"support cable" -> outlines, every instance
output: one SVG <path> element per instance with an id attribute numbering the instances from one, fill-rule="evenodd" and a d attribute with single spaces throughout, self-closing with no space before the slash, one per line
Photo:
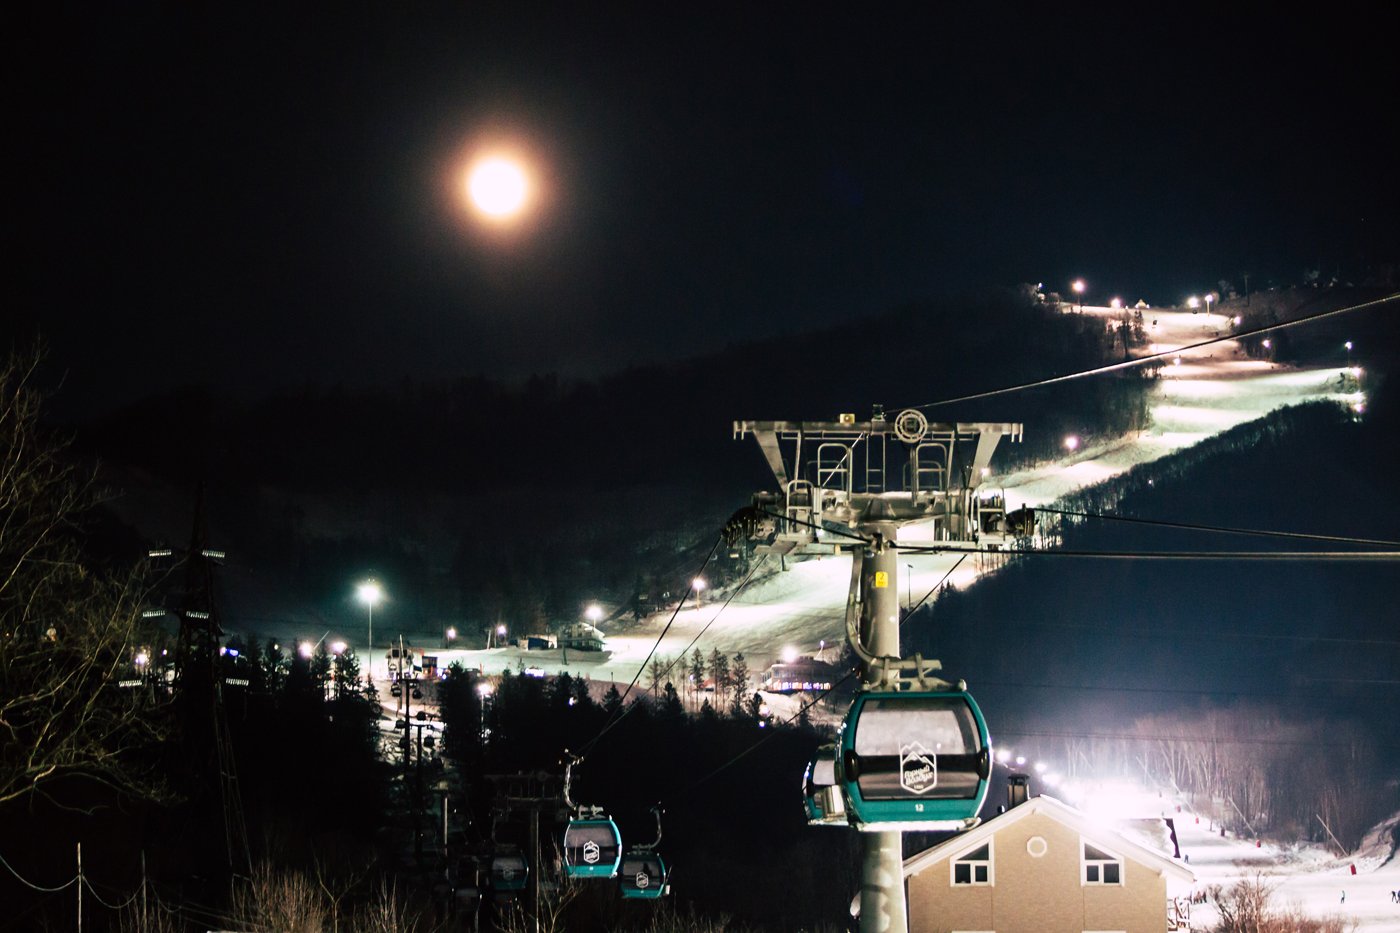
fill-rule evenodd
<path id="1" fill-rule="evenodd" d="M 1158 551 L 1087 551 L 1048 549 L 992 549 L 982 548 L 964 549 L 940 546 L 897 546 L 902 552 L 912 554 L 935 554 L 958 553 L 996 555 L 1001 557 L 1018 556 L 1046 556 L 1116 560 L 1148 560 L 1309 561 L 1342 562 L 1351 561 L 1383 563 L 1400 560 L 1400 551 L 1230 551 L 1208 552 Z"/>
<path id="2" fill-rule="evenodd" d="M 627 713 L 626 700 L 677 617 L 687 598 L 683 596 L 679 600 L 669 619 L 621 697 L 620 713 L 610 717 L 598 734 L 581 749 L 579 755 L 586 755 Z M 724 539 L 722 535 L 716 535 L 714 543 L 705 558 L 695 576 L 699 576 L 717 551 L 720 544 Z"/>
<path id="3" fill-rule="evenodd" d="M 751 753 L 773 738 L 778 733 L 777 728 L 786 727 L 815 705 L 840 688 L 857 674 L 857 670 L 850 670 L 828 688 L 800 706 L 798 710 L 782 722 L 772 731 L 721 765 L 695 781 L 677 796 L 682 798 L 686 797 L 703 784 Z M 942 586 L 961 563 L 964 558 L 960 558 L 918 604 L 922 605 L 923 601 Z M 912 612 L 899 621 L 902 626 Z"/>
<path id="4" fill-rule="evenodd" d="M 26 879 L 0 855 L 0 862 L 19 882 L 32 889 L 44 893 L 54 893 L 62 891 L 71 886 L 78 881 L 80 876 L 76 875 L 65 883 L 56 887 L 49 887 L 36 884 Z"/>
<path id="5" fill-rule="evenodd" d="M 1123 516 L 1103 513 L 1096 513 L 1046 507 L 1032 507 L 1034 511 L 1067 516 L 1207 532 L 1292 539 L 1324 541 L 1353 544 L 1400 548 L 1400 541 L 1270 530 L 1237 528 Z"/>
<path id="6" fill-rule="evenodd" d="M 920 410 L 1003 395 L 1105 373 L 1131 368 L 1225 342 L 1253 336 L 1377 306 L 1400 299 L 1400 291 L 1381 298 L 1329 311 L 1319 312 L 1289 321 L 1261 326 L 1169 350 L 1072 373 L 982 392 L 905 407 Z"/>
<path id="7" fill-rule="evenodd" d="M 686 655 L 735 598 L 743 591 L 769 556 L 765 554 L 761 556 L 738 586 L 726 599 L 718 611 L 702 628 L 665 670 L 662 676 L 668 675 L 678 663 L 684 663 Z"/>

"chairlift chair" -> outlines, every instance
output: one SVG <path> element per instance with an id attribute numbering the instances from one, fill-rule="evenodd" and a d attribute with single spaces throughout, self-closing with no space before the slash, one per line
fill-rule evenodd
<path id="1" fill-rule="evenodd" d="M 524 890 L 528 879 L 529 869 L 525 856 L 514 846 L 501 846 L 492 855 L 490 869 L 491 882 L 493 889 L 499 892 L 518 892 Z"/>
<path id="2" fill-rule="evenodd" d="M 564 873 L 568 878 L 611 878 L 616 875 L 621 858 L 622 847 L 620 833 L 615 822 L 598 807 L 583 807 L 575 805 L 570 797 L 572 767 L 583 759 L 566 753 L 566 762 L 563 786 L 563 801 L 571 816 L 564 832 L 562 842 Z"/>
<path id="3" fill-rule="evenodd" d="M 581 808 L 581 815 L 569 821 L 563 836 L 563 849 L 565 873 L 569 878 L 610 878 L 617 874 L 621 858 L 621 837 L 616 823 L 598 808 Z"/>
<path id="4" fill-rule="evenodd" d="M 975 825 L 987 793 L 991 769 L 991 743 L 984 717 L 970 694 L 961 688 L 931 690 L 878 690 L 862 693 L 854 700 L 841 728 L 835 778 L 844 793 L 851 824 L 864 831 L 963 830 Z"/>
<path id="5" fill-rule="evenodd" d="M 650 844 L 629 848 L 622 858 L 618 874 L 620 891 L 624 899 L 656 900 L 669 893 L 669 868 L 657 851 L 661 837 L 661 812 L 658 806 L 650 811 L 656 816 L 657 828 L 656 838 Z"/>

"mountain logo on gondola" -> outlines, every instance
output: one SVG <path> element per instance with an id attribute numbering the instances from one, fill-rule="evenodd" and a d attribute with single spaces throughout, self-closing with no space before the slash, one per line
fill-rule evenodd
<path id="1" fill-rule="evenodd" d="M 582 857 L 584 862 L 591 865 L 598 862 L 600 858 L 600 849 L 597 843 L 591 840 L 586 842 L 582 848 Z"/>
<path id="2" fill-rule="evenodd" d="M 936 787 L 938 778 L 936 756 L 918 742 L 913 742 L 901 747 L 900 754 L 900 784 L 903 789 L 914 794 L 922 794 Z"/>
<path id="3" fill-rule="evenodd" d="M 640 871 L 636 873 L 634 880 L 635 886 L 639 889 L 645 889 L 649 887 L 650 881 L 648 873 L 644 871 Z"/>

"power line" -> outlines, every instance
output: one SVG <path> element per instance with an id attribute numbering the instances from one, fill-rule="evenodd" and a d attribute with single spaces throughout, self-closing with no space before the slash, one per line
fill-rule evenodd
<path id="1" fill-rule="evenodd" d="M 1046 507 L 1033 507 L 1033 511 L 1076 517 L 1206 532 L 1305 540 L 1312 540 L 1400 548 L 1400 541 L 1258 529 L 1250 529 L 1141 518 Z"/>
<path id="2" fill-rule="evenodd" d="M 1319 312 L 1289 321 L 1257 327 L 1252 329 L 1128 360 L 1067 374 L 968 395 L 905 407 L 919 410 L 1003 395 L 1105 373 L 1127 369 L 1228 341 L 1232 341 L 1381 305 L 1400 298 L 1400 291 L 1382 298 L 1334 310 Z"/>
<path id="3" fill-rule="evenodd" d="M 68 881 L 57 887 L 49 887 L 38 885 L 26 879 L 4 859 L 3 855 L 0 855 L 0 862 L 19 882 L 32 889 L 44 893 L 54 893 L 62 891 L 71 886 L 78 881 L 80 876 L 76 875 Z"/>

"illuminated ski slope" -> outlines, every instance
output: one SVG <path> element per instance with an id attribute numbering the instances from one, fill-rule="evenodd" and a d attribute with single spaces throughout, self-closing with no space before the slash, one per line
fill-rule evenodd
<path id="1" fill-rule="evenodd" d="M 1358 405 L 1361 397 L 1342 392 L 1340 367 L 1292 369 L 1245 357 L 1236 341 L 1226 341 L 1167 360 L 1152 401 L 1152 429 L 1131 436 L 1084 446 L 1060 460 L 989 480 L 990 486 L 1005 490 L 1009 508 L 1047 505 L 1069 492 L 1104 480 L 1289 405 L 1322 398 Z M 844 637 L 844 608 L 850 580 L 850 560 L 842 556 L 794 564 L 785 572 L 764 576 L 743 590 L 722 613 L 720 607 L 726 594 L 707 591 L 698 610 L 691 601 L 677 616 L 656 652 L 669 660 L 686 651 L 693 640 L 706 655 L 715 647 L 728 654 L 743 652 L 751 671 L 759 671 L 771 663 L 786 645 L 814 654 L 821 644 L 838 645 Z M 1226 334 L 1232 322 L 1225 315 L 1174 311 L 1144 311 L 1150 353 L 1168 351 Z M 630 680 L 647 657 L 670 616 L 668 612 L 608 635 L 609 657 L 588 667 L 609 671 L 618 680 Z M 909 556 L 901 559 L 900 600 L 915 602 L 937 585 L 958 559 L 946 556 Z M 954 586 L 967 586 L 980 572 L 974 558 L 967 559 L 949 579 Z M 901 530 L 900 541 L 910 543 L 930 540 L 931 528 L 916 523 Z M 1114 309 L 1085 307 L 1083 313 L 1113 318 L 1122 313 Z M 1008 410 L 1014 410 L 1014 396 L 1007 396 Z M 579 669 L 571 653 L 571 669 Z"/>
<path id="2" fill-rule="evenodd" d="M 1314 919 L 1335 915 L 1358 925 L 1358 930 L 1400 933 L 1400 903 L 1392 902 L 1390 892 L 1400 890 L 1400 860 L 1395 859 L 1394 831 L 1400 822 L 1399 812 L 1371 830 L 1355 853 L 1342 859 L 1321 846 L 1308 843 L 1283 844 L 1246 838 L 1223 832 L 1206 816 L 1195 815 L 1184 801 L 1177 802 L 1169 791 L 1150 792 L 1128 780 L 1100 781 L 1086 787 L 1049 787 L 1046 792 L 1065 800 L 1113 828 L 1122 826 L 1118 821 L 1163 816 L 1173 819 L 1181 852 L 1196 875 L 1195 890 L 1205 892 L 1215 885 L 1228 886 L 1260 875 L 1273 890 L 1272 906 L 1279 911 L 1296 904 Z M 1220 920 L 1212 904 L 1196 904 L 1192 910 L 1192 929 L 1209 930 Z"/>

